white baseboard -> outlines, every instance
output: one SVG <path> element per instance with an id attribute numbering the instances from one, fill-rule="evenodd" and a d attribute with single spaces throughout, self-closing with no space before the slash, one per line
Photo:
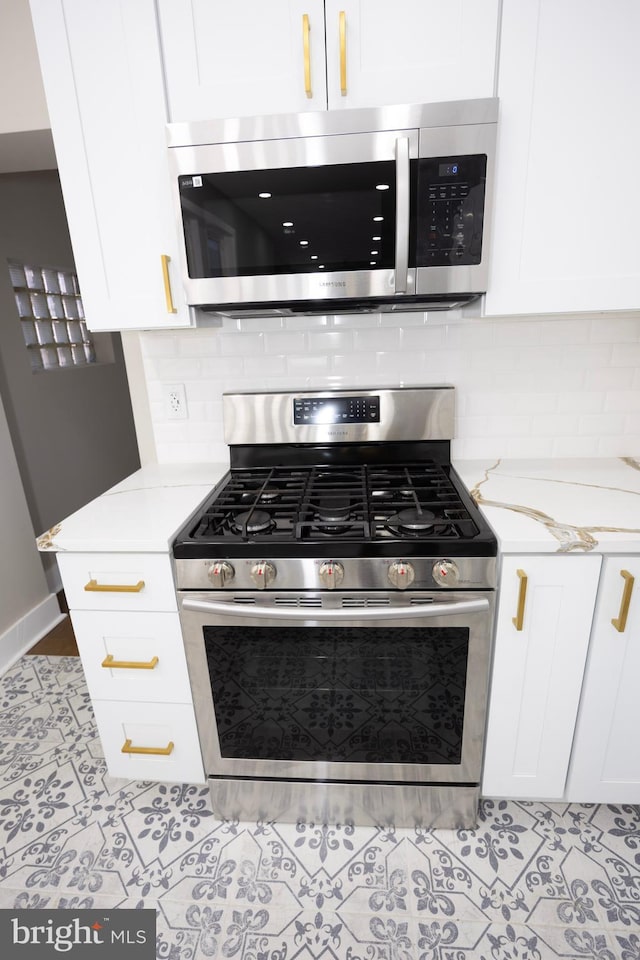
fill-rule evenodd
<path id="1" fill-rule="evenodd" d="M 65 614 L 61 613 L 56 595 L 52 593 L 0 636 L 0 675 L 4 673 L 23 655 L 27 652 L 54 627 L 65 618 Z"/>

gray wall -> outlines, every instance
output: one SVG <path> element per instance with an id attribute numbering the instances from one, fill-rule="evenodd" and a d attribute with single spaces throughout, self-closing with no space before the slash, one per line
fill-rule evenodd
<path id="1" fill-rule="evenodd" d="M 120 339 L 119 335 L 100 335 L 113 341 L 114 362 L 33 374 L 23 339 L 6 262 L 9 258 L 56 267 L 75 267 L 57 171 L 46 171 L 0 175 L 0 391 L 35 533 L 41 533 L 139 467 L 139 459 Z"/>

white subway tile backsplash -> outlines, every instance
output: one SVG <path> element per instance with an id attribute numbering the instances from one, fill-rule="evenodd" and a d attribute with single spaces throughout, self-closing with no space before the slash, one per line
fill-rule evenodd
<path id="1" fill-rule="evenodd" d="M 635 435 L 622 435 L 600 436 L 598 439 L 598 456 L 607 457 L 640 456 L 640 434 L 636 433 Z"/>
<path id="2" fill-rule="evenodd" d="M 638 415 L 638 420 L 640 420 L 640 390 L 631 390 L 629 391 L 613 391 L 609 392 L 605 395 L 604 412 L 620 412 Z"/>
<path id="3" fill-rule="evenodd" d="M 609 317 L 598 317 L 592 319 L 590 336 L 591 342 L 627 343 L 636 343 L 640 341 L 640 314 L 631 316 Z"/>
<path id="4" fill-rule="evenodd" d="M 220 354 L 223 356 L 229 356 L 240 355 L 245 356 L 258 355 L 264 353 L 264 335 L 260 333 L 247 334 L 225 333 L 220 335 Z"/>
<path id="5" fill-rule="evenodd" d="M 553 413 L 555 414 L 536 415 L 532 417 L 531 424 L 531 430 L 534 435 L 539 436 L 547 436 L 551 437 L 560 436 L 569 436 L 578 434 L 579 414 L 567 414 Z"/>
<path id="6" fill-rule="evenodd" d="M 576 413 L 580 414 L 593 413 L 599 413 L 604 411 L 606 394 L 604 391 L 594 391 L 589 392 L 585 391 L 570 391 L 558 394 L 558 411 L 561 413 Z"/>
<path id="7" fill-rule="evenodd" d="M 551 456 L 559 458 L 565 457 L 568 458 L 580 457 L 587 458 L 599 456 L 597 436 L 582 436 L 556 437 L 553 441 L 552 451 Z"/>
<path id="8" fill-rule="evenodd" d="M 579 426 L 578 433 L 583 434 L 599 436 L 621 436 L 624 432 L 625 419 L 624 414 L 616 413 L 604 413 L 600 414 L 584 414 L 579 417 Z"/>
<path id="9" fill-rule="evenodd" d="M 451 447 L 456 457 L 616 456 L 640 454 L 640 315 L 602 315 L 586 317 L 473 319 L 412 313 L 224 320 L 221 327 L 181 331 L 141 333 L 140 338 L 159 460 L 227 459 L 227 447 L 223 440 L 221 395 L 224 391 L 319 389 L 452 383 L 457 391 L 457 436 Z M 162 385 L 176 382 L 185 383 L 189 416 L 188 421 L 167 421 Z"/>
<path id="10" fill-rule="evenodd" d="M 308 354 L 306 355 L 294 355 L 287 358 L 287 369 L 290 376 L 294 378 L 299 377 L 311 377 L 321 375 L 329 372 L 329 356 Z"/>
<path id="11" fill-rule="evenodd" d="M 353 331 L 354 343 L 354 349 L 358 352 L 362 350 L 367 351 L 385 352 L 399 350 L 401 338 L 399 328 L 385 328 L 377 327 L 371 330 L 367 329 L 357 329 Z"/>
<path id="12" fill-rule="evenodd" d="M 270 356 L 286 356 L 290 354 L 305 352 L 307 343 L 306 334 L 302 331 L 284 331 L 277 332 L 266 333 L 264 339 L 265 353 Z"/>
<path id="13" fill-rule="evenodd" d="M 263 383 L 276 377 L 285 377 L 288 371 L 288 364 L 286 356 L 276 355 L 274 356 L 248 356 L 244 358 L 244 377 L 249 380 Z M 264 386 L 265 390 L 270 388 Z"/>
<path id="14" fill-rule="evenodd" d="M 335 353 L 346 353 L 353 352 L 355 348 L 354 334 L 352 330 L 344 329 L 332 329 L 316 332 L 310 332 L 307 336 L 308 347 L 309 351 L 317 355 L 332 355 Z"/>
<path id="15" fill-rule="evenodd" d="M 632 343 L 614 343 L 612 350 L 612 357 L 611 361 L 613 366 L 630 367 L 637 368 L 640 364 L 640 339 Z"/>

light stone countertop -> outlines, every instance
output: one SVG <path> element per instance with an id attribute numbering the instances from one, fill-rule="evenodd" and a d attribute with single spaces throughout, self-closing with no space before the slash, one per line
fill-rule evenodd
<path id="1" fill-rule="evenodd" d="M 228 463 L 204 464 L 157 464 L 143 467 L 83 507 L 37 538 L 39 551 L 95 552 L 169 552 L 174 536 L 188 518 L 207 497 L 229 468 Z"/>
<path id="2" fill-rule="evenodd" d="M 495 460 L 454 461 L 454 467 L 498 536 L 500 550 L 504 553 L 590 552 L 605 553 L 640 553 L 640 457 L 593 459 Z"/>
<path id="3" fill-rule="evenodd" d="M 497 535 L 502 553 L 598 552 L 605 553 L 640 553 L 640 457 L 590 459 L 500 460 L 455 460 L 453 465 Z M 176 533 L 227 472 L 228 463 L 203 464 L 165 464 L 144 467 L 40 536 L 37 541 L 40 551 L 95 552 L 169 552 Z"/>

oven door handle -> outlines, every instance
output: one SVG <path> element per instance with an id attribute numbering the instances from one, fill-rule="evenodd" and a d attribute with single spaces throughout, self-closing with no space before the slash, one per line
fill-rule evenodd
<path id="1" fill-rule="evenodd" d="M 317 621 L 366 620 L 382 620 L 428 618 L 487 612 L 490 606 L 489 600 L 485 597 L 461 601 L 430 603 L 399 607 L 356 607 L 329 609 L 310 607 L 271 607 L 248 604 L 237 604 L 184 598 L 181 605 L 184 611 L 210 614 L 220 614 L 226 617 L 273 619 L 290 621 L 313 620 Z"/>

